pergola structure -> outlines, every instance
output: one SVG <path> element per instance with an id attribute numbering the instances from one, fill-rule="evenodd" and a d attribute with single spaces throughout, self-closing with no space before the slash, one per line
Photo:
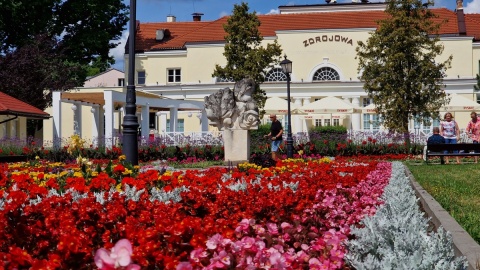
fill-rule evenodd
<path id="1" fill-rule="evenodd" d="M 53 135 L 54 147 L 60 147 L 62 135 L 62 129 L 61 125 L 62 121 L 62 103 L 71 103 L 74 114 L 75 132 L 82 130 L 81 123 L 82 108 L 88 107 L 92 114 L 91 122 L 92 136 L 98 138 L 100 134 L 100 120 L 101 112 L 104 112 L 105 122 L 105 138 L 104 145 L 108 148 L 113 147 L 114 131 L 114 116 L 115 108 L 124 108 L 126 97 L 126 93 L 112 90 L 106 90 L 102 92 L 90 93 L 75 93 L 55 91 L 52 96 L 53 122 Z M 149 112 L 156 111 L 155 115 L 165 122 L 169 112 L 170 124 L 170 131 L 175 132 L 177 128 L 178 110 L 197 110 L 201 111 L 201 131 L 208 131 L 208 119 L 204 110 L 204 101 L 186 100 L 168 99 L 158 95 L 141 91 L 137 91 L 137 98 L 136 103 L 137 107 L 137 111 L 140 111 L 141 126 L 148 127 L 149 123 Z M 141 128 L 141 137 L 148 137 L 149 133 L 149 128 Z"/>

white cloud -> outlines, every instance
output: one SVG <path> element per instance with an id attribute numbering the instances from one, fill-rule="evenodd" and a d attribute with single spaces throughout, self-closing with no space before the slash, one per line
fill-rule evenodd
<path id="1" fill-rule="evenodd" d="M 464 12 L 467 13 L 480 13 L 480 0 L 474 0 L 464 5 Z"/>
<path id="2" fill-rule="evenodd" d="M 279 14 L 279 12 L 280 14 L 279 9 L 272 9 L 265 15 L 275 14 Z"/>
<path id="3" fill-rule="evenodd" d="M 109 55 L 114 57 L 116 63 L 112 66 L 115 68 L 123 71 L 124 69 L 124 61 L 125 47 L 128 37 L 128 30 L 124 30 L 122 33 L 121 39 L 116 41 L 111 41 L 116 43 L 120 42 L 120 44 L 115 48 L 110 50 L 110 51 Z"/>
<path id="4" fill-rule="evenodd" d="M 220 11 L 219 18 L 226 16 L 230 16 L 230 12 L 222 11 L 221 13 Z"/>

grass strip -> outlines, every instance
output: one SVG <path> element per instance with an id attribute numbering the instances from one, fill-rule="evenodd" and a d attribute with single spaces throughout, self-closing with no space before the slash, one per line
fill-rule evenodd
<path id="1" fill-rule="evenodd" d="M 480 245 L 480 164 L 454 164 L 442 165 L 422 164 L 410 162 L 405 162 L 405 164 L 410 170 L 419 184 L 457 221 L 471 236 Z"/>

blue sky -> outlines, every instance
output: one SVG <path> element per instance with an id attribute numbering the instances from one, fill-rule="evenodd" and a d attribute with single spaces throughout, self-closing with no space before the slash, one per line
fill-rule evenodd
<path id="1" fill-rule="evenodd" d="M 137 0 L 137 19 L 141 22 L 165 22 L 167 15 L 174 15 L 177 21 L 191 21 L 193 12 L 203 13 L 202 20 L 214 20 L 231 13 L 234 4 L 240 4 L 242 0 Z M 325 4 L 325 0 L 282 0 L 278 1 L 270 0 L 259 0 L 249 1 L 243 0 L 249 5 L 250 11 L 255 11 L 259 14 L 267 14 L 278 13 L 278 6 L 292 5 Z M 128 29 L 123 34 L 121 44 L 115 49 L 110 52 L 116 60 L 115 68 L 123 70 L 123 56 L 125 44 L 128 34 Z M 466 13 L 480 13 L 480 0 L 464 0 L 464 9 Z M 445 7 L 454 10 L 456 5 L 456 0 L 435 0 L 435 7 Z M 350 3 L 352 0 L 337 0 L 337 3 Z M 370 2 L 385 2 L 378 0 L 370 0 Z M 128 0 L 123 0 L 127 5 L 131 2 Z"/>

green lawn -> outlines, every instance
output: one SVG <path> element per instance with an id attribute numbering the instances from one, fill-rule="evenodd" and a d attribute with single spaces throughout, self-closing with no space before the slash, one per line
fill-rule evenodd
<path id="1" fill-rule="evenodd" d="M 467 163 L 459 164 L 449 164 L 445 165 L 418 163 L 406 161 L 405 164 L 410 170 L 419 184 L 440 203 L 443 208 L 470 234 L 477 243 L 480 243 L 480 164 Z"/>

